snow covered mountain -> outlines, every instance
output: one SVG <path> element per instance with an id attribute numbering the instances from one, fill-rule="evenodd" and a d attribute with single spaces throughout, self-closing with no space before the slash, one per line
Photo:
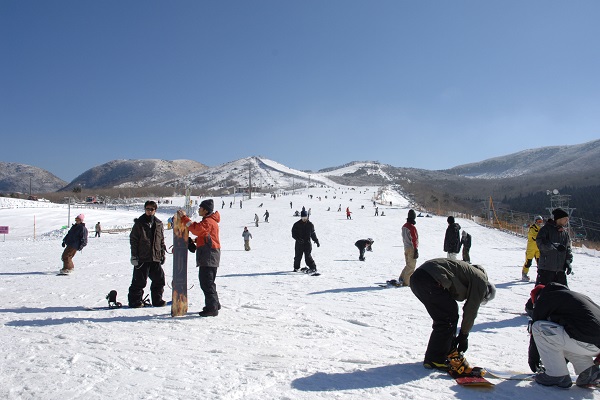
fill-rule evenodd
<path id="1" fill-rule="evenodd" d="M 53 192 L 68 184 L 66 182 L 47 171 L 37 167 L 18 163 L 14 163 L 0 162 L 0 191 L 8 194 L 16 192 L 28 193 L 31 189 L 32 193 L 45 192 Z"/>

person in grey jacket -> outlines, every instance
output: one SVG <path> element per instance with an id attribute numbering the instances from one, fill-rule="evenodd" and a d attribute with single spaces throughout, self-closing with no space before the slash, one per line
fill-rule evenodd
<path id="1" fill-rule="evenodd" d="M 88 232 L 84 222 L 84 214 L 80 214 L 75 218 L 75 222 L 67 233 L 62 242 L 62 247 L 65 248 L 61 257 L 63 263 L 63 267 L 59 272 L 60 275 L 67 275 L 74 271 L 74 265 L 72 260 L 77 251 L 81 251 L 87 244 Z"/>
<path id="2" fill-rule="evenodd" d="M 571 273 L 571 264 L 573 260 L 571 245 L 571 241 L 567 228 L 569 218 L 568 213 L 559 208 L 552 211 L 553 219 L 549 219 L 544 226 L 540 229 L 536 238 L 536 243 L 540 252 L 540 257 L 537 269 L 536 285 L 541 284 L 545 285 L 551 282 L 556 282 L 567 286 L 567 275 Z"/>
<path id="3" fill-rule="evenodd" d="M 440 258 L 427 261 L 418 268 L 411 277 L 410 289 L 422 303 L 433 320 L 433 328 L 425 354 L 423 366 L 429 368 L 447 370 L 451 367 L 446 360 L 461 358 L 459 367 L 464 367 L 466 373 L 470 371 L 468 364 L 462 355 L 468 348 L 468 336 L 474 324 L 480 306 L 493 299 L 495 295 L 495 286 L 490 283 L 483 267 L 462 261 Z M 459 317 L 457 301 L 464 301 L 462 321 L 457 336 L 457 330 Z"/>
<path id="4" fill-rule="evenodd" d="M 250 245 L 249 241 L 252 237 L 252 235 L 249 231 L 247 227 L 244 227 L 243 234 L 242 232 L 242 236 L 244 239 L 244 245 L 245 251 L 250 251 Z"/>
<path id="5" fill-rule="evenodd" d="M 134 267 L 132 280 L 128 294 L 128 301 L 129 307 L 136 308 L 147 306 L 150 304 L 143 301 L 143 294 L 149 277 L 152 282 L 150 288 L 152 305 L 156 307 L 163 307 L 167 303 L 162 299 L 165 283 L 165 277 L 162 265 L 165 259 L 166 246 L 164 240 L 164 229 L 162 221 L 155 216 L 157 205 L 155 201 L 146 201 L 144 214 L 134 220 L 134 225 L 130 233 L 131 263 Z"/>

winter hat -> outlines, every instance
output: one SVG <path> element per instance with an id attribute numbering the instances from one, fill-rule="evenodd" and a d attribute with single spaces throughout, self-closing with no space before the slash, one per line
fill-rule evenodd
<path id="1" fill-rule="evenodd" d="M 560 208 L 558 208 L 554 210 L 553 209 L 552 213 L 555 221 L 561 218 L 569 216 L 567 212 Z"/>
<path id="2" fill-rule="evenodd" d="M 82 223 L 84 221 L 85 217 L 86 216 L 82 213 L 78 215 L 77 215 L 76 219 L 80 219 Z"/>
<path id="3" fill-rule="evenodd" d="M 308 215 L 306 211 L 304 210 L 302 210 L 300 214 L 301 217 L 307 217 Z"/>
<path id="4" fill-rule="evenodd" d="M 454 217 L 453 216 L 449 216 L 447 219 L 447 221 L 449 224 L 453 224 L 455 221 Z"/>
<path id="5" fill-rule="evenodd" d="M 495 286 L 492 283 L 488 282 L 487 285 L 486 293 L 482 302 L 482 304 L 485 304 L 495 298 L 496 290 Z"/>
<path id="6" fill-rule="evenodd" d="M 209 214 L 213 212 L 214 207 L 214 203 L 212 199 L 208 199 L 201 202 L 199 207 L 200 207 L 207 211 Z"/>
<path id="7" fill-rule="evenodd" d="M 416 212 L 414 210 L 410 209 L 408 212 L 408 219 L 410 219 L 415 220 L 416 218 Z"/>
<path id="8" fill-rule="evenodd" d="M 545 286 L 546 285 L 539 284 L 534 287 L 531 292 L 530 295 L 532 303 L 534 305 L 538 297 L 539 293 Z"/>

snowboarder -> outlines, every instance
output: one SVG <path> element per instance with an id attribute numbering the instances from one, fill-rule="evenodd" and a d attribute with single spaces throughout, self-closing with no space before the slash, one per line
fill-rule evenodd
<path id="1" fill-rule="evenodd" d="M 585 386 L 596 383 L 600 380 L 600 368 L 593 360 L 600 352 L 600 307 L 587 296 L 570 290 L 567 286 L 557 283 L 550 283 L 546 285 L 537 285 L 531 293 L 532 301 L 534 305 L 528 361 L 531 369 L 536 372 L 535 381 L 540 384 L 547 386 L 557 386 L 565 389 L 573 385 L 567 365 L 568 361 L 572 364 L 575 372 L 578 376 L 576 386 Z"/>
<path id="2" fill-rule="evenodd" d="M 495 286 L 489 282 L 485 269 L 478 265 L 474 265 L 461 261 L 444 258 L 428 260 L 418 268 L 411 277 L 410 288 L 417 298 L 422 302 L 433 321 L 433 329 L 430 336 L 423 364 L 424 368 L 447 370 L 451 368 L 458 373 L 468 373 L 472 371 L 463 354 L 468 350 L 468 336 L 474 324 L 480 306 L 493 299 L 495 295 Z M 462 321 L 457 336 L 456 332 L 459 318 L 457 301 L 464 301 Z"/>
<path id="3" fill-rule="evenodd" d="M 346 215 L 347 219 L 352 219 L 351 216 L 351 210 L 350 212 L 349 207 L 347 207 L 346 210 Z"/>
<path id="4" fill-rule="evenodd" d="M 258 227 L 259 225 L 259 218 L 257 214 L 255 212 L 254 222 L 255 220 L 255 226 Z"/>
<path id="5" fill-rule="evenodd" d="M 568 286 L 567 281 L 567 277 L 571 272 L 571 265 L 573 258 L 571 247 L 571 240 L 566 227 L 569 221 L 569 216 L 564 210 L 558 208 L 552 211 L 553 219 L 549 219 L 546 223 L 540 230 L 536 238 L 536 243 L 540 251 L 540 257 L 537 272 L 536 284 L 546 284 L 552 282 L 556 282 Z"/>
<path id="6" fill-rule="evenodd" d="M 379 214 L 378 207 L 376 207 L 375 211 L 375 215 L 373 216 L 378 216 Z"/>
<path id="7" fill-rule="evenodd" d="M 416 214 L 414 210 L 410 209 L 408 212 L 408 216 L 406 222 L 402 228 L 402 236 L 404 248 L 405 266 L 401 273 L 398 281 L 401 286 L 410 286 L 410 279 L 416 268 L 416 261 L 419 257 L 418 248 L 418 233 L 416 227 Z"/>
<path id="8" fill-rule="evenodd" d="M 95 237 L 100 237 L 101 235 L 102 230 L 100 222 L 96 222 L 98 223 L 95 226 Z"/>
<path id="9" fill-rule="evenodd" d="M 63 239 L 62 246 L 64 249 L 61 258 L 63 262 L 63 267 L 59 272 L 59 274 L 70 274 L 74 269 L 74 264 L 72 260 L 77 251 L 81 251 L 87 244 L 88 232 L 84 222 L 85 214 L 80 214 L 75 218 L 75 222 L 69 230 L 67 234 Z"/>
<path id="10" fill-rule="evenodd" d="M 265 221 L 266 222 L 270 222 L 268 221 L 269 217 L 269 213 L 267 209 L 263 216 Z"/>
<path id="11" fill-rule="evenodd" d="M 300 264 L 303 254 L 308 269 L 307 273 L 316 273 L 317 269 L 316 264 L 311 254 L 312 248 L 311 239 L 320 248 L 320 244 L 315 232 L 314 225 L 309 221 L 307 212 L 303 210 L 301 213 L 301 219 L 295 223 L 292 228 L 292 236 L 295 240 L 294 272 L 298 272 L 300 269 Z"/>
<path id="12" fill-rule="evenodd" d="M 461 236 L 461 241 L 460 243 L 462 247 L 462 260 L 470 263 L 470 257 L 471 239 L 471 235 L 467 233 L 467 232 L 463 230 Z"/>
<path id="13" fill-rule="evenodd" d="M 447 258 L 455 261 L 460 250 L 460 230 L 461 228 L 459 224 L 455 222 L 454 216 L 450 216 L 447 218 L 448 226 L 445 233 L 444 246 L 444 251 L 447 252 Z"/>
<path id="14" fill-rule="evenodd" d="M 540 252 L 537 245 L 536 240 L 541 226 L 543 222 L 543 219 L 541 215 L 535 217 L 534 223 L 530 225 L 528 231 L 528 235 L 526 251 L 526 260 L 522 268 L 522 281 L 530 281 L 530 278 L 528 274 L 534 258 L 537 266 L 539 263 Z"/>
<path id="15" fill-rule="evenodd" d="M 205 305 L 199 315 L 202 317 L 216 317 L 221 307 L 215 283 L 215 279 L 220 262 L 220 257 L 221 249 L 219 235 L 219 229 L 220 215 L 218 211 L 214 211 L 214 204 L 212 199 L 208 199 L 201 202 L 199 209 L 199 214 L 203 219 L 199 222 L 194 222 L 186 215 L 184 209 L 177 212 L 179 216 L 188 227 L 189 232 L 197 236 L 195 240 L 197 248 L 196 253 L 196 263 L 199 268 L 199 278 L 200 286 L 205 298 Z"/>
<path id="16" fill-rule="evenodd" d="M 145 213 L 134 220 L 134 224 L 130 233 L 131 263 L 134 267 L 132 280 L 128 294 L 128 301 L 129 307 L 138 308 L 150 305 L 143 301 L 143 293 L 149 277 L 152 282 L 150 288 L 152 305 L 156 307 L 165 306 L 166 302 L 162 299 L 165 283 L 165 276 L 162 266 L 165 260 L 166 247 L 164 239 L 164 230 L 162 221 L 155 216 L 157 206 L 156 202 L 149 200 L 144 205 Z"/>
<path id="17" fill-rule="evenodd" d="M 365 261 L 365 250 L 368 251 L 372 251 L 372 245 L 375 241 L 371 238 L 367 238 L 369 239 L 362 239 L 355 242 L 355 246 L 359 249 L 359 260 L 361 261 Z"/>
<path id="18" fill-rule="evenodd" d="M 242 236 L 244 239 L 244 245 L 245 251 L 250 251 L 250 239 L 252 238 L 252 234 L 249 232 L 247 227 L 244 227 L 243 234 L 242 232 Z"/>

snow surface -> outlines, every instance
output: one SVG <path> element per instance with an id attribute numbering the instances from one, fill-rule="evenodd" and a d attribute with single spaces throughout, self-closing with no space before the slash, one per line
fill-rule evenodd
<path id="1" fill-rule="evenodd" d="M 127 229 L 142 212 L 142 204 L 131 209 L 102 207 L 83 210 L 90 235 L 88 246 L 74 258 L 76 272 L 70 276 L 55 276 L 60 266 L 61 244 L 68 211 L 65 206 L 30 202 L 0 201 L 0 226 L 10 226 L 9 235 L 0 235 L 0 294 L 4 302 L 0 310 L 0 336 L 2 340 L 0 397 L 6 399 L 363 399 L 600 399 L 598 392 L 574 387 L 568 390 L 542 387 L 530 381 L 496 381 L 493 389 L 462 388 L 443 373 L 425 370 L 421 365 L 432 322 L 421 304 L 407 288 L 381 288 L 377 284 L 398 276 L 404 264 L 401 229 L 406 217 L 408 201 L 388 192 L 378 210 L 386 216 L 375 217 L 371 198 L 380 188 L 314 188 L 275 199 L 259 195 L 229 208 L 229 197 L 223 210 L 220 197 L 213 200 L 222 216 L 221 229 L 222 258 L 217 283 L 223 309 L 217 318 L 201 318 L 196 314 L 204 305 L 193 260 L 189 261 L 189 311 L 186 317 L 170 318 L 170 308 L 124 309 L 91 311 L 85 307 L 106 305 L 105 295 L 113 289 L 118 291 L 118 300 L 125 303 L 132 274 L 128 232 L 106 233 L 94 239 L 93 226 L 99 220 L 105 229 Z M 472 261 L 483 264 L 498 289 L 497 298 L 481 309 L 471 335 L 467 356 L 472 365 L 527 372 L 527 318 L 520 315 L 533 284 L 519 281 L 526 239 L 479 226 L 470 220 L 456 219 L 473 236 Z M 297 218 L 291 215 L 303 206 L 310 208 L 321 246 L 312 252 L 322 276 L 314 277 L 291 272 L 294 246 L 290 231 Z M 417 218 L 420 241 L 420 262 L 445 255 L 442 249 L 447 217 Z M 570 286 L 599 302 L 596 282 L 598 259 L 576 248 Z M 368 252 L 366 262 L 359 262 L 356 239 L 374 237 L 373 252 Z M 242 229 L 247 225 L 252 234 L 251 251 L 243 251 Z M 270 221 L 255 228 L 252 222 L 255 212 L 260 216 L 269 209 Z M 177 207 L 159 207 L 158 216 L 165 222 Z M 163 266 L 169 283 L 173 272 L 170 258 Z M 353 220 L 347 220 L 344 211 L 349 205 Z M 172 242 L 171 231 L 166 232 L 168 247 Z M 71 209 L 71 220 L 82 210 Z M 164 299 L 172 298 L 167 286 Z"/>

